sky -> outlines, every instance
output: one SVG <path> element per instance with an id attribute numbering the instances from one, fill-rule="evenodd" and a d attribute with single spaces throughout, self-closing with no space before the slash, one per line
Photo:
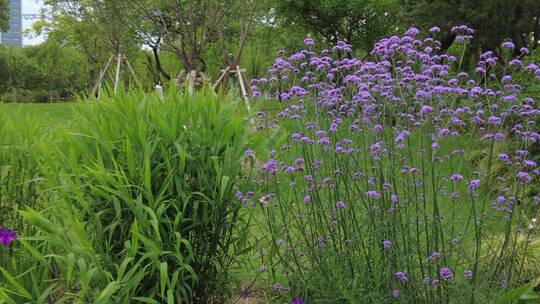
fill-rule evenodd
<path id="1" fill-rule="evenodd" d="M 36 21 L 35 17 L 39 18 L 40 10 L 44 7 L 43 0 L 22 0 L 22 10 L 23 18 L 22 20 L 23 30 L 31 30 L 33 23 Z M 35 34 L 28 35 L 24 35 L 23 40 L 23 46 L 31 45 L 35 45 L 44 42 L 45 38 L 44 36 L 37 36 L 37 38 Z"/>

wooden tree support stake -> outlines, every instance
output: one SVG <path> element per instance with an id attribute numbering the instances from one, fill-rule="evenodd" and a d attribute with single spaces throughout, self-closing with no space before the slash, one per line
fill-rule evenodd
<path id="1" fill-rule="evenodd" d="M 226 69 L 221 70 L 222 74 L 221 75 L 216 82 L 212 87 L 212 92 L 216 93 L 216 89 L 222 84 L 226 87 L 227 80 L 230 75 L 233 75 L 237 77 L 240 86 L 242 97 L 248 111 L 251 111 L 251 106 L 249 100 L 249 95 L 245 85 L 244 78 L 242 73 L 247 71 L 246 69 L 242 69 L 238 64 L 235 69 L 231 69 L 231 67 L 227 67 Z"/>
<path id="2" fill-rule="evenodd" d="M 246 107 L 248 111 L 251 111 L 251 108 L 248 96 L 248 94 L 245 87 L 242 74 L 241 75 L 241 70 L 239 66 L 237 66 L 236 69 L 237 74 L 241 89 L 242 94 Z"/>
<path id="3" fill-rule="evenodd" d="M 101 95 L 101 87 L 103 83 L 104 79 L 108 72 L 114 60 L 116 60 L 116 66 L 115 77 L 111 79 L 114 83 L 114 93 L 116 93 L 120 84 L 121 66 L 123 62 L 126 65 L 132 77 L 136 84 L 140 89 L 141 85 L 127 57 L 121 54 L 111 55 L 108 61 L 104 68 L 101 70 L 97 80 L 91 92 L 91 96 L 96 96 L 97 92 L 97 99 L 99 99 Z M 112 78 L 112 75 L 108 75 Z"/>

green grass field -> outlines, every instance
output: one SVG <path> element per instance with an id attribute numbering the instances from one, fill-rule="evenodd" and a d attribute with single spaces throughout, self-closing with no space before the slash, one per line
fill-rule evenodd
<path id="1" fill-rule="evenodd" d="M 27 119 L 36 120 L 50 127 L 68 122 L 74 118 L 75 108 L 79 105 L 72 103 L 44 104 L 24 104 L 11 103 L 7 104 L 0 104 L 0 112 L 3 112 L 10 119 L 16 120 Z"/>

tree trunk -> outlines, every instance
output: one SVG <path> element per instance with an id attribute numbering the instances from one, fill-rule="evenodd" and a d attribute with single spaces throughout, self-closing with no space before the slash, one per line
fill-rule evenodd
<path id="1" fill-rule="evenodd" d="M 164 70 L 161 64 L 161 63 L 158 51 L 158 47 L 156 46 L 151 45 L 152 50 L 156 64 L 156 67 L 158 71 L 162 74 L 165 79 L 170 80 L 171 80 L 171 76 Z"/>

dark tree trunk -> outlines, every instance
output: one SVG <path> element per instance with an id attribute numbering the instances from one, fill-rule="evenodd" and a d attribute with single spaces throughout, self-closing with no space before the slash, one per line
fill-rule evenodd
<path id="1" fill-rule="evenodd" d="M 158 51 L 158 47 L 156 46 L 151 45 L 152 50 L 156 64 L 156 67 L 158 71 L 162 74 L 165 79 L 170 80 L 171 80 L 171 76 L 164 70 L 161 64 L 161 63 Z"/>

